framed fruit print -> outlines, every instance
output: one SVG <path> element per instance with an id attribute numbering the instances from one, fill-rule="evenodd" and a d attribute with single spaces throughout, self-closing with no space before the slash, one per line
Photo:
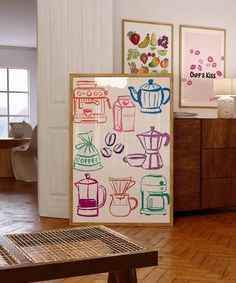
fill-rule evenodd
<path id="1" fill-rule="evenodd" d="M 122 69 L 124 73 L 139 74 L 158 74 L 163 75 L 173 73 L 173 65 L 172 61 L 173 55 L 173 25 L 169 24 L 153 22 L 149 22 L 128 20 L 122 20 Z"/>
<path id="2" fill-rule="evenodd" d="M 213 80 L 216 78 L 223 78 L 225 74 L 225 58 L 226 30 L 224 29 L 180 25 L 180 79 L 179 83 L 180 91 L 180 100 L 179 107 L 188 107 L 211 108 L 217 107 L 217 98 L 213 96 Z"/>
<path id="3" fill-rule="evenodd" d="M 137 225 L 142 224 L 169 225 L 173 222 L 172 175 L 172 82 L 170 75 L 163 76 L 157 75 L 147 76 L 124 74 L 120 75 L 108 74 L 99 75 L 95 74 L 71 74 L 71 157 L 70 161 L 71 171 L 70 189 L 71 193 L 71 211 L 70 218 L 72 224 L 85 223 L 128 224 Z"/>

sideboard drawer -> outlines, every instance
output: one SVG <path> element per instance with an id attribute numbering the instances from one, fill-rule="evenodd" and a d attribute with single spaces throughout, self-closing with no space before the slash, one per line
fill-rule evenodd
<path id="1" fill-rule="evenodd" d="M 213 208 L 226 207 L 235 206 L 236 204 L 236 178 L 227 178 L 223 179 L 209 179 L 203 180 L 202 185 L 201 204 L 203 209 L 206 208 Z"/>
<path id="2" fill-rule="evenodd" d="M 235 148 L 236 146 L 236 119 L 206 119 L 202 120 L 202 148 Z"/>
<path id="3" fill-rule="evenodd" d="M 236 177 L 236 149 L 226 148 L 228 149 L 203 149 L 202 154 L 202 178 L 227 178 Z"/>

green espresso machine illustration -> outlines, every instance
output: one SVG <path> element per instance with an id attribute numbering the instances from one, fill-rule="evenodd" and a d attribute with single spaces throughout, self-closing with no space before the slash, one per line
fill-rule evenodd
<path id="1" fill-rule="evenodd" d="M 170 195 L 166 192 L 167 190 L 167 185 L 166 178 L 161 175 L 157 175 L 152 174 L 148 175 L 145 175 L 141 180 L 140 188 L 141 190 L 142 207 L 140 211 L 141 214 L 147 215 L 151 215 L 160 214 L 165 215 L 167 212 L 168 207 L 170 203 Z"/>

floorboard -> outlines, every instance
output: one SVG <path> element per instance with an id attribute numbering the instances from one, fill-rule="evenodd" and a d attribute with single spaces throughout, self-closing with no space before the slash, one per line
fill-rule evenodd
<path id="1" fill-rule="evenodd" d="M 144 244 L 156 248 L 159 252 L 159 263 L 158 267 L 151 267 L 139 269 L 137 273 L 139 283 L 151 283 L 160 282 L 167 283 L 171 282 L 176 283 L 196 283 L 200 282 L 209 283 L 216 283 L 220 282 L 229 283 L 236 283 L 236 209 L 228 209 L 226 210 L 218 210 L 206 211 L 200 214 L 178 215 L 174 217 L 174 227 L 111 227 L 114 229 Z M 18 233 L 26 231 L 35 231 L 59 228 L 69 227 L 68 220 L 42 217 L 38 217 L 37 206 L 37 183 L 30 183 L 8 179 L 0 179 L 0 234 L 13 233 Z M 103 273 L 89 276 L 85 276 L 49 281 L 51 283 L 105 283 L 108 275 Z"/>

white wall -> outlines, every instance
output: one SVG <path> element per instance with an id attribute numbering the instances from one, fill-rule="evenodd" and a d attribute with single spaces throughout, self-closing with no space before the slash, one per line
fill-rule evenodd
<path id="1" fill-rule="evenodd" d="M 0 0 L 0 46 L 13 46 L 36 47 L 36 0 Z"/>
<path id="2" fill-rule="evenodd" d="M 190 0 L 164 0 L 115 0 L 113 9 L 114 17 L 114 72 L 121 72 L 122 68 L 122 31 L 121 20 L 124 19 L 170 23 L 174 24 L 174 98 L 174 111 L 189 111 L 199 113 L 199 117 L 216 117 L 216 109 L 184 108 L 178 108 L 179 102 L 179 24 L 202 26 L 217 28 L 226 28 L 226 77 L 236 77 L 236 19 L 235 15 L 236 7 L 236 0 L 200 0 L 196 1 Z"/>
<path id="3" fill-rule="evenodd" d="M 24 68 L 29 70 L 30 74 L 30 124 L 34 127 L 37 123 L 37 106 L 36 83 L 36 60 L 37 56 L 36 52 L 36 48 L 28 48 L 12 47 L 0 46 L 0 67 L 17 68 Z"/>

